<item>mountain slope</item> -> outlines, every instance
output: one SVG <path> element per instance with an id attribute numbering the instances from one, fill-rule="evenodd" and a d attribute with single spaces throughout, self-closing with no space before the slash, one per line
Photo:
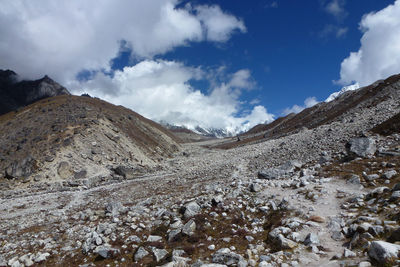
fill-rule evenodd
<path id="1" fill-rule="evenodd" d="M 63 87 L 59 84 L 54 81 L 47 76 L 45 76 L 41 79 L 33 81 L 17 81 L 17 74 L 10 70 L 0 70 L 0 115 L 15 110 L 19 108 L 30 104 L 41 99 L 48 97 L 60 95 L 68 95 L 70 94 L 67 89 Z"/>
<path id="2" fill-rule="evenodd" d="M 290 114 L 271 123 L 264 125 L 257 125 L 241 136 L 241 142 L 228 142 L 220 146 L 222 148 L 228 148 L 269 139 L 273 139 L 298 132 L 304 129 L 311 129 L 337 121 L 341 121 L 349 123 L 353 123 L 360 119 L 366 122 L 362 126 L 369 130 L 377 124 L 391 117 L 399 109 L 400 93 L 400 74 L 391 76 L 385 80 L 381 80 L 360 89 L 347 91 L 338 96 L 333 100 L 329 102 L 322 102 L 312 107 L 308 108 L 297 114 Z M 365 130 L 360 128 L 359 130 Z"/>
<path id="3" fill-rule="evenodd" d="M 122 106 L 116 106 L 95 98 L 65 95 L 47 98 L 30 105 L 14 113 L 10 113 L 0 116 L 0 172 L 7 178 L 25 179 L 32 180 L 32 178 L 41 179 L 48 181 L 61 181 L 67 179 L 111 175 L 113 168 L 123 165 L 130 167 L 153 168 L 157 166 L 158 162 L 170 156 L 179 149 L 178 140 L 173 134 L 159 125 Z"/>

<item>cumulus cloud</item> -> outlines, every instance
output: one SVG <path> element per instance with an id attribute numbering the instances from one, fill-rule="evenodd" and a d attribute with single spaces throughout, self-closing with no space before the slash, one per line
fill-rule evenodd
<path id="1" fill-rule="evenodd" d="M 283 111 L 283 115 L 287 115 L 291 113 L 299 113 L 305 109 L 313 106 L 319 103 L 315 97 L 309 97 L 305 99 L 304 103 L 305 104 L 300 106 L 298 105 L 293 105 L 292 107 L 288 108 L 287 108 Z"/>
<path id="2" fill-rule="evenodd" d="M 82 70 L 110 70 L 110 60 L 118 55 L 121 41 L 125 41 L 127 45 L 133 52 L 133 56 L 140 59 L 149 58 L 169 51 L 175 47 L 206 40 L 216 42 L 226 42 L 234 32 L 245 32 L 246 28 L 243 22 L 234 16 L 223 11 L 217 6 L 191 6 L 177 7 L 179 0 L 160 0 L 156 1 L 126 0 L 113 1 L 107 0 L 79 0 L 59 1 L 55 2 L 51 0 L 15 0 L 11 1 L 0 1 L 0 67 L 13 69 L 27 78 L 37 78 L 46 73 L 62 83 L 72 79 Z"/>
<path id="3" fill-rule="evenodd" d="M 227 76 L 228 80 L 216 83 L 212 87 L 207 94 L 191 86 L 189 81 L 199 79 L 207 79 L 209 73 L 199 68 L 189 67 L 179 62 L 160 60 L 145 60 L 135 65 L 115 72 L 113 77 L 100 72 L 95 75 L 93 79 L 86 81 L 75 81 L 69 84 L 68 88 L 74 88 L 74 92 L 79 94 L 84 92 L 130 108 L 147 117 L 157 121 L 164 121 L 177 125 L 181 125 L 193 129 L 197 126 L 208 128 L 214 128 L 223 129 L 232 134 L 248 129 L 260 123 L 273 121 L 273 115 L 268 113 L 264 107 L 259 105 L 253 106 L 251 111 L 243 114 L 243 105 L 239 98 L 243 90 L 251 89 L 254 85 L 249 70 L 244 69 Z"/>
<path id="4" fill-rule="evenodd" d="M 362 19 L 360 23 L 360 28 L 363 33 L 361 40 L 361 48 L 356 52 L 351 52 L 349 56 L 341 64 L 340 78 L 339 83 L 345 85 L 357 82 L 362 86 L 367 85 L 375 81 L 400 72 L 400 0 L 396 0 L 395 3 L 377 12 L 367 14 Z"/>

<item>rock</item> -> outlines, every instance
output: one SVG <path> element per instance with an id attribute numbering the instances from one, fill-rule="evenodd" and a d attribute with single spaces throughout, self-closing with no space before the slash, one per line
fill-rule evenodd
<path id="1" fill-rule="evenodd" d="M 34 262 L 32 260 L 32 255 L 30 255 L 26 254 L 19 258 L 19 260 L 24 266 L 28 267 L 34 265 Z"/>
<path id="2" fill-rule="evenodd" d="M 279 234 L 277 238 L 274 241 L 275 246 L 280 250 L 291 249 L 297 247 L 297 243 L 291 240 L 286 238 L 281 234 Z"/>
<path id="3" fill-rule="evenodd" d="M 359 138 L 354 138 L 350 140 L 347 146 L 348 154 L 349 156 L 353 158 L 357 157 L 368 158 L 374 155 L 376 151 L 376 149 L 375 140 L 369 137 L 363 137 Z"/>
<path id="4" fill-rule="evenodd" d="M 356 257 L 356 253 L 354 253 L 354 252 L 350 250 L 345 248 L 343 253 L 343 257 L 348 258 Z"/>
<path id="5" fill-rule="evenodd" d="M 184 213 L 184 218 L 188 219 L 198 214 L 200 214 L 199 213 L 201 209 L 199 205 L 194 201 L 188 203 L 183 207 Z"/>
<path id="6" fill-rule="evenodd" d="M 253 192 L 258 192 L 262 190 L 262 188 L 260 184 L 256 183 L 252 183 L 250 186 L 250 191 Z"/>
<path id="7" fill-rule="evenodd" d="M 390 179 L 397 175 L 397 171 L 395 170 L 391 170 L 384 172 L 384 174 L 382 176 L 382 178 L 386 179 Z"/>
<path id="8" fill-rule="evenodd" d="M 389 200 L 391 202 L 393 202 L 399 199 L 400 199 L 400 191 L 394 191 L 391 196 Z"/>
<path id="9" fill-rule="evenodd" d="M 371 263 L 366 261 L 363 261 L 359 263 L 358 266 L 359 267 L 370 267 L 373 265 Z"/>
<path id="10" fill-rule="evenodd" d="M 244 261 L 244 258 L 241 256 L 231 251 L 230 249 L 226 248 L 222 248 L 212 255 L 212 262 L 215 263 L 229 265 L 227 266 L 239 265 L 239 263 Z"/>
<path id="11" fill-rule="evenodd" d="M 136 262 L 140 260 L 146 256 L 149 255 L 149 252 L 144 249 L 143 247 L 139 247 L 134 256 L 134 259 Z"/>
<path id="12" fill-rule="evenodd" d="M 162 240 L 162 237 L 160 236 L 151 235 L 147 238 L 147 242 L 157 242 Z"/>
<path id="13" fill-rule="evenodd" d="M 105 259 L 108 259 L 116 257 L 120 252 L 119 249 L 112 248 L 107 246 L 99 246 L 95 248 L 94 253 L 98 254 L 101 257 Z"/>
<path id="14" fill-rule="evenodd" d="M 65 179 L 71 178 L 73 174 L 73 172 L 68 162 L 64 161 L 62 162 L 60 162 L 57 169 L 57 172 L 60 177 L 60 178 Z"/>
<path id="15" fill-rule="evenodd" d="M 47 258 L 48 256 L 49 258 L 50 254 L 46 252 L 45 253 L 41 253 L 39 251 L 34 259 L 34 262 L 39 263 L 46 260 Z"/>
<path id="16" fill-rule="evenodd" d="M 392 232 L 388 239 L 387 240 L 387 241 L 392 243 L 400 241 L 400 227 L 398 228 Z"/>
<path id="17" fill-rule="evenodd" d="M 193 235 L 195 230 L 196 230 L 196 224 L 194 220 L 192 219 L 190 220 L 184 225 L 182 229 L 182 233 L 189 236 Z"/>
<path id="18" fill-rule="evenodd" d="M 121 212 L 125 211 L 125 209 L 121 203 L 117 201 L 114 201 L 110 200 L 112 201 L 108 201 L 105 207 L 105 212 L 111 214 L 113 218 L 114 217 L 118 217 L 120 213 Z"/>
<path id="19" fill-rule="evenodd" d="M 377 174 L 369 174 L 371 175 L 366 175 L 365 178 L 366 181 L 373 181 L 379 178 L 379 175 Z"/>
<path id="20" fill-rule="evenodd" d="M 23 159 L 19 161 L 15 161 L 8 166 L 5 170 L 5 177 L 9 179 L 24 178 L 25 178 L 31 175 L 34 171 L 36 166 L 36 161 L 30 156 L 28 156 Z"/>
<path id="21" fill-rule="evenodd" d="M 276 168 L 273 168 L 264 170 L 258 172 L 258 178 L 261 179 L 273 180 L 281 178 L 286 177 L 287 173 L 286 171 Z"/>
<path id="22" fill-rule="evenodd" d="M 86 170 L 82 170 L 78 172 L 75 172 L 74 174 L 74 178 L 77 179 L 84 179 L 86 177 L 87 173 L 87 172 Z"/>
<path id="23" fill-rule="evenodd" d="M 395 184 L 391 191 L 400 191 L 400 183 L 396 183 L 398 184 Z"/>
<path id="24" fill-rule="evenodd" d="M 304 241 L 304 244 L 307 246 L 315 245 L 319 245 L 319 239 L 317 235 L 313 233 L 309 233 L 306 237 Z"/>
<path id="25" fill-rule="evenodd" d="M 0 265 L 1 267 L 6 266 L 7 266 L 7 262 L 4 258 L 3 255 L 0 254 Z"/>
<path id="26" fill-rule="evenodd" d="M 368 255 L 373 259 L 377 261 L 380 264 L 389 264 L 398 258 L 398 254 L 400 250 L 400 245 L 398 245 L 382 241 L 372 241 L 371 245 L 368 251 Z"/>
<path id="27" fill-rule="evenodd" d="M 358 175 L 352 174 L 348 180 L 347 179 L 346 183 L 351 184 L 360 185 L 361 181 L 360 182 L 360 177 Z"/>
<path id="28" fill-rule="evenodd" d="M 223 197 L 222 195 L 218 195 L 212 198 L 212 205 L 217 206 L 215 205 L 219 205 L 218 204 L 223 202 Z"/>
<path id="29" fill-rule="evenodd" d="M 159 262 L 163 259 L 168 255 L 168 251 L 164 249 L 152 248 L 152 251 L 155 257 L 157 262 Z"/>
<path id="30" fill-rule="evenodd" d="M 118 175 L 119 175 L 123 176 L 126 179 L 133 179 L 137 173 L 136 173 L 135 169 L 131 167 L 121 165 L 117 167 L 112 170 Z"/>
<path id="31" fill-rule="evenodd" d="M 176 241 L 181 233 L 181 229 L 174 229 L 176 230 L 171 230 L 168 234 L 168 242 L 171 242 Z"/>

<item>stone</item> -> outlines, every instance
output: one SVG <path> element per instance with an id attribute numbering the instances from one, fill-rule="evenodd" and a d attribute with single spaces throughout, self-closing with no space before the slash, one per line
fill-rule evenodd
<path id="1" fill-rule="evenodd" d="M 349 184 L 359 185 L 361 184 L 360 177 L 358 175 L 352 174 L 348 180 L 345 182 Z"/>
<path id="2" fill-rule="evenodd" d="M 182 229 L 182 233 L 189 236 L 193 235 L 195 230 L 196 230 L 196 224 L 194 220 L 192 219 L 190 220 L 184 225 Z"/>
<path id="3" fill-rule="evenodd" d="M 371 175 L 366 175 L 365 178 L 366 181 L 373 181 L 379 178 L 379 175 L 377 174 L 369 174 Z"/>
<path id="4" fill-rule="evenodd" d="M 149 255 L 149 252 L 142 247 L 139 247 L 134 256 L 134 259 L 136 262 L 139 261 L 146 256 Z"/>
<path id="5" fill-rule="evenodd" d="M 320 223 L 324 223 L 325 221 L 325 219 L 323 217 L 314 215 L 315 216 L 311 216 L 310 219 L 312 221 Z"/>
<path id="6" fill-rule="evenodd" d="M 382 178 L 386 179 L 390 179 L 397 175 L 397 171 L 395 170 L 391 170 L 384 172 L 384 174 L 382 176 Z"/>
<path id="7" fill-rule="evenodd" d="M 392 243 L 400 241 L 400 227 L 398 228 L 392 232 L 388 239 L 387 240 L 387 241 Z"/>
<path id="8" fill-rule="evenodd" d="M 147 238 L 147 242 L 157 242 L 162 240 L 162 237 L 161 236 L 151 235 Z"/>
<path id="9" fill-rule="evenodd" d="M 368 254 L 371 258 L 375 260 L 380 264 L 389 264 L 393 261 L 397 259 L 400 249 L 400 245 L 398 245 L 390 243 L 383 241 L 372 241 L 370 248 L 369 246 Z"/>
<path id="10" fill-rule="evenodd" d="M 176 241 L 181 233 L 181 229 L 174 229 L 176 230 L 171 230 L 168 234 L 168 242 L 171 242 Z"/>
<path id="11" fill-rule="evenodd" d="M 279 234 L 277 238 L 276 238 L 274 243 L 277 247 L 280 250 L 291 249 L 297 247 L 297 243 L 291 240 L 286 238 L 281 234 Z"/>
<path id="12" fill-rule="evenodd" d="M 120 253 L 119 249 L 113 248 L 106 246 L 99 246 L 95 248 L 94 253 L 98 254 L 101 257 L 105 259 L 115 258 Z"/>
<path id="13" fill-rule="evenodd" d="M 356 257 L 356 253 L 354 253 L 354 252 L 350 250 L 345 248 L 343 253 L 343 257 L 348 258 Z"/>
<path id="14" fill-rule="evenodd" d="M 48 256 L 49 258 L 50 254 L 46 252 L 44 253 L 40 253 L 39 251 L 36 255 L 35 259 L 34 257 L 34 262 L 39 263 L 46 260 L 47 258 Z"/>
<path id="15" fill-rule="evenodd" d="M 184 216 L 187 220 L 188 219 L 200 213 L 201 208 L 200 207 L 195 201 L 194 201 L 187 203 L 183 208 L 184 212 Z"/>
<path id="16" fill-rule="evenodd" d="M 135 169 L 131 167 L 127 166 L 123 166 L 121 165 L 113 169 L 114 173 L 115 173 L 122 176 L 126 179 L 133 179 L 135 177 L 136 173 Z"/>
<path id="17" fill-rule="evenodd" d="M 262 188 L 260 184 L 256 183 L 252 183 L 250 186 L 250 191 L 253 192 L 258 192 L 262 190 Z"/>
<path id="18" fill-rule="evenodd" d="M 34 261 L 33 263 L 31 255 L 26 254 L 26 255 L 21 256 L 19 259 L 19 260 L 23 265 L 28 267 L 34 265 Z"/>
<path id="19" fill-rule="evenodd" d="M 287 172 L 283 170 L 276 168 L 272 168 L 270 169 L 262 170 L 258 172 L 258 175 L 257 175 L 259 179 L 273 180 L 286 177 L 287 176 Z"/>
<path id="20" fill-rule="evenodd" d="M 108 201 L 105 207 L 105 212 L 111 214 L 113 218 L 119 216 L 120 212 L 124 211 L 125 209 L 121 203 L 117 201 Z"/>
<path id="21" fill-rule="evenodd" d="M 87 172 L 86 170 L 82 170 L 78 172 L 74 172 L 74 178 L 77 179 L 82 179 L 86 178 Z"/>
<path id="22" fill-rule="evenodd" d="M 157 262 L 159 262 L 163 259 L 168 255 L 168 251 L 164 249 L 152 248 L 152 251 Z"/>
<path id="23" fill-rule="evenodd" d="M 30 156 L 28 156 L 23 159 L 19 161 L 15 161 L 10 164 L 5 170 L 5 177 L 9 179 L 21 178 L 25 178 L 29 176 L 34 172 L 36 164 L 36 161 Z"/>
<path id="24" fill-rule="evenodd" d="M 347 151 L 349 156 L 353 158 L 359 157 L 364 158 L 369 158 L 375 154 L 376 150 L 375 140 L 369 137 L 362 137 L 358 138 L 354 138 L 349 141 L 347 147 Z"/>
<path id="25" fill-rule="evenodd" d="M 233 252 L 228 248 L 222 248 L 212 255 L 212 261 L 213 263 L 224 264 L 228 266 L 239 265 L 239 262 L 243 262 L 244 260 L 244 258 L 240 255 L 237 254 Z"/>
<path id="26" fill-rule="evenodd" d="M 400 191 L 394 191 L 389 199 L 390 202 L 393 202 L 399 199 L 400 199 Z"/>
<path id="27" fill-rule="evenodd" d="M 68 162 L 64 161 L 62 162 L 60 162 L 57 169 L 57 172 L 60 177 L 60 178 L 64 179 L 68 179 L 72 177 L 73 176 L 73 172 L 71 168 L 71 167 Z"/>
<path id="28" fill-rule="evenodd" d="M 304 244 L 307 246 L 315 245 L 319 245 L 319 239 L 317 235 L 313 233 L 309 233 L 306 237 L 304 241 Z"/>
<path id="29" fill-rule="evenodd" d="M 358 266 L 359 267 L 370 267 L 373 265 L 371 263 L 366 261 L 363 261 L 359 263 Z"/>

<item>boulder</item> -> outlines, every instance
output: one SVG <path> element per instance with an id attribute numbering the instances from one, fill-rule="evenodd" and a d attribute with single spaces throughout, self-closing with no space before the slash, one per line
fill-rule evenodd
<path id="1" fill-rule="evenodd" d="M 57 172 L 60 177 L 60 178 L 65 179 L 71 178 L 71 177 L 73 174 L 73 172 L 68 162 L 64 161 L 62 162 L 60 162 L 58 168 L 57 167 Z"/>
<path id="2" fill-rule="evenodd" d="M 149 255 L 149 252 L 142 247 L 139 247 L 134 256 L 134 259 L 136 262 L 140 260 L 146 256 Z"/>
<path id="3" fill-rule="evenodd" d="M 190 202 L 185 205 L 184 205 L 182 209 L 184 214 L 184 218 L 188 219 L 198 214 L 200 214 L 199 213 L 201 209 L 199 205 L 194 201 Z"/>
<path id="4" fill-rule="evenodd" d="M 369 158 L 375 154 L 376 150 L 375 140 L 369 137 L 362 137 L 358 138 L 354 138 L 349 141 L 347 145 L 347 149 L 348 155 L 352 158 L 360 157 L 363 158 Z"/>
<path id="5" fill-rule="evenodd" d="M 212 257 L 212 261 L 213 263 L 222 264 L 229 266 L 236 266 L 240 263 L 242 263 L 245 261 L 243 257 L 240 255 L 233 252 L 228 248 L 223 248 L 214 253 Z"/>
<path id="6" fill-rule="evenodd" d="M 368 251 L 368 253 L 369 257 L 377 261 L 378 263 L 383 265 L 392 263 L 394 260 L 398 259 L 398 255 L 400 250 L 400 245 L 398 245 L 382 241 L 373 241 Z"/>
<path id="7" fill-rule="evenodd" d="M 15 161 L 8 166 L 5 171 L 5 177 L 9 179 L 24 178 L 29 176 L 34 172 L 36 165 L 36 161 L 30 156 L 28 156 L 23 159 L 19 161 Z"/>
<path id="8" fill-rule="evenodd" d="M 120 252 L 119 249 L 112 248 L 107 246 L 99 246 L 94 250 L 94 254 L 95 253 L 101 257 L 105 259 L 115 258 Z"/>

